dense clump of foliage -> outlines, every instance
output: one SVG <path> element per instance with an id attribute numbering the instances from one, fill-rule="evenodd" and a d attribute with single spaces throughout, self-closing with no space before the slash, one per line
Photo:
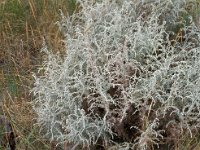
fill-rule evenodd
<path id="1" fill-rule="evenodd" d="M 64 37 L 66 50 L 66 54 L 63 58 L 58 54 L 53 54 L 45 45 L 42 51 L 47 53 L 47 58 L 44 62 L 43 68 L 41 68 L 43 75 L 36 77 L 34 87 L 32 90 L 35 96 L 33 106 L 38 115 L 38 122 L 41 126 L 41 133 L 53 140 L 62 143 L 66 141 L 72 144 L 75 149 L 82 146 L 91 149 L 98 149 L 96 145 L 101 145 L 102 148 L 121 149 L 140 149 L 163 148 L 167 145 L 175 146 L 177 140 L 184 134 L 189 133 L 191 137 L 199 130 L 200 124 L 200 52 L 199 41 L 200 43 L 200 35 L 192 17 L 187 11 L 188 3 L 182 0 L 151 0 L 153 1 L 139 0 L 111 0 L 90 1 L 78 0 L 79 12 L 69 17 L 62 15 L 62 19 L 58 24 Z"/>

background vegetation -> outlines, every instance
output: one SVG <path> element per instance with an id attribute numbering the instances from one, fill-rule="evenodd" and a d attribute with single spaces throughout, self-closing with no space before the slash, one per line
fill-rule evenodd
<path id="1" fill-rule="evenodd" d="M 10 122 L 17 137 L 17 149 L 21 150 L 25 149 L 29 150 L 34 149 L 50 149 L 51 145 L 49 141 L 45 141 L 39 134 L 39 130 L 34 120 L 35 116 L 30 104 L 31 98 L 29 90 L 32 84 L 32 73 L 40 66 L 42 57 L 40 51 L 44 38 L 53 51 L 59 51 L 62 53 L 62 47 L 61 35 L 56 24 L 55 24 L 60 18 L 60 11 L 61 9 L 66 16 L 72 14 L 75 9 L 75 0 L 0 0 L 0 97 L 1 109 L 0 113 L 5 116 Z"/>
<path id="2" fill-rule="evenodd" d="M 60 19 L 60 10 L 62 10 L 65 15 L 71 15 L 78 8 L 75 4 L 75 0 L 0 0 L 0 97 L 1 109 L 0 113 L 7 118 L 13 127 L 15 135 L 17 135 L 16 139 L 17 143 L 17 149 L 21 150 L 50 149 L 54 146 L 50 141 L 44 139 L 39 133 L 39 128 L 35 121 L 36 114 L 34 113 L 30 104 L 32 100 L 30 93 L 30 88 L 32 85 L 32 72 L 36 72 L 40 65 L 43 57 L 40 52 L 42 45 L 44 38 L 49 48 L 55 52 L 65 53 L 62 40 L 63 38 L 55 23 Z M 191 139 L 189 135 L 182 136 L 177 143 L 177 149 L 200 149 L 200 135 L 196 134 Z M 192 16 L 197 26 L 200 27 L 199 21 L 200 5 L 199 6 L 200 1 L 195 1 L 197 5 L 191 5 L 188 0 L 188 12 L 181 17 L 184 21 L 189 21 L 188 16 Z M 172 27 L 175 33 L 174 37 L 178 37 L 181 26 Z M 5 132 L 0 132 L 1 136 Z"/>

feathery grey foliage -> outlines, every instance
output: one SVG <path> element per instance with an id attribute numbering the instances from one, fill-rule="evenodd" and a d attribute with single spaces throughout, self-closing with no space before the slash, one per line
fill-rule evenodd
<path id="1" fill-rule="evenodd" d="M 66 48 L 66 55 L 63 60 L 58 54 L 52 54 L 45 46 L 43 49 L 47 54 L 48 58 L 44 62 L 43 69 L 45 74 L 35 77 L 35 84 L 32 90 L 35 96 L 33 103 L 34 109 L 38 115 L 38 122 L 42 127 L 41 131 L 48 137 L 61 143 L 66 140 L 75 144 L 90 147 L 90 145 L 95 145 L 101 139 L 105 145 L 110 143 L 120 149 L 148 149 L 149 146 L 158 144 L 163 137 L 162 133 L 167 132 L 168 126 L 175 126 L 180 133 L 186 130 L 190 131 L 192 136 L 193 129 L 200 127 L 200 62 L 199 33 L 197 28 L 193 22 L 192 17 L 188 25 L 181 20 L 180 14 L 185 10 L 186 2 L 182 0 L 125 0 L 121 1 L 117 0 L 94 0 L 90 1 L 78 0 L 80 7 L 80 12 L 69 17 L 62 16 L 59 26 L 64 36 L 64 40 Z M 116 137 L 120 138 L 122 142 L 117 144 Z M 174 33 L 177 28 L 179 33 Z"/>

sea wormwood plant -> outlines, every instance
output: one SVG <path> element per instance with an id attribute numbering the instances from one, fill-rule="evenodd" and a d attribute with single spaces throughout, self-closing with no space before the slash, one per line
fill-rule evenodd
<path id="1" fill-rule="evenodd" d="M 89 149 L 94 145 L 101 144 L 105 149 L 110 146 L 122 149 L 150 149 L 156 146 L 162 146 L 158 143 L 166 138 L 179 138 L 183 133 L 183 131 L 189 131 L 192 137 L 194 129 L 198 129 L 200 125 L 200 62 L 199 33 L 191 18 L 190 24 L 183 24 L 176 33 L 172 28 L 180 24 L 180 13 L 185 10 L 187 3 L 181 0 L 151 0 L 153 1 L 127 0 L 122 1 L 114 0 L 86 1 L 82 0 L 78 0 L 80 8 L 79 12 L 69 17 L 62 15 L 62 19 L 58 24 L 63 34 L 66 50 L 66 54 L 63 59 L 59 54 L 52 54 L 45 44 L 42 50 L 47 56 L 42 69 L 43 75 L 37 76 L 34 75 L 35 81 L 32 91 L 35 97 L 33 101 L 33 107 L 38 116 L 37 120 L 41 127 L 41 132 L 47 137 L 58 142 L 62 143 L 66 141 L 74 144 L 74 150 L 80 145 Z"/>

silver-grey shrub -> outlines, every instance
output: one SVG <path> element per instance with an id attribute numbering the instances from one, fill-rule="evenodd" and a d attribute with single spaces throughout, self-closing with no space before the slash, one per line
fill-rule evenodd
<path id="1" fill-rule="evenodd" d="M 90 145 L 94 145 L 101 140 L 105 147 L 112 144 L 117 149 L 147 149 L 154 145 L 159 145 L 159 141 L 163 138 L 165 131 L 169 137 L 173 137 L 169 127 L 172 126 L 176 129 L 177 135 L 181 135 L 185 131 L 189 131 L 192 137 L 193 130 L 199 128 L 200 124 L 200 62 L 199 33 L 191 17 L 189 24 L 186 24 L 180 15 L 185 9 L 187 3 L 182 0 L 112 0 L 93 0 L 89 1 L 79 0 L 77 2 L 80 8 L 79 12 L 69 17 L 62 15 L 62 19 L 58 24 L 64 37 L 66 52 L 64 59 L 58 54 L 53 54 L 44 46 L 43 50 L 48 56 L 43 64 L 42 73 L 44 75 L 35 76 L 34 88 L 31 90 L 34 94 L 33 107 L 38 116 L 37 120 L 41 127 L 41 132 L 51 139 L 60 142 L 68 141 L 75 144 L 74 149 L 78 145 L 86 146 L 89 150 Z M 178 34 L 173 30 L 178 27 Z M 116 137 L 120 139 L 121 143 L 117 142 Z"/>

